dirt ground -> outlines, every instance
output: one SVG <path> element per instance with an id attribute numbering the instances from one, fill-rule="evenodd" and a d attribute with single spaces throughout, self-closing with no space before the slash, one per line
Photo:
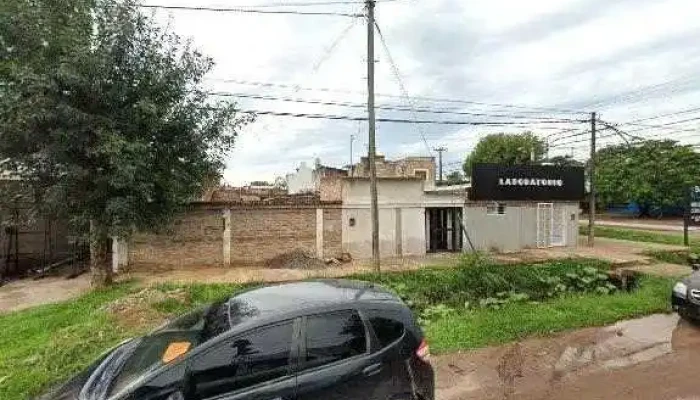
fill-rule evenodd
<path id="1" fill-rule="evenodd" d="M 47 277 L 39 280 L 27 279 L 20 280 L 7 283 L 0 287 L 0 313 L 15 311 L 32 307 L 48 303 L 52 303 L 67 300 L 71 298 L 76 297 L 90 290 L 90 280 L 88 274 L 84 274 L 72 279 L 68 280 L 63 277 Z"/>
<path id="2" fill-rule="evenodd" d="M 621 322 L 610 327 L 583 329 L 549 339 L 533 339 L 509 345 L 433 357 L 433 364 L 436 369 L 437 391 L 437 400 L 506 399 L 545 400 L 566 399 L 700 399 L 700 386 L 697 379 L 700 373 L 700 327 L 681 320 L 675 315 L 654 315 L 645 318 Z"/>

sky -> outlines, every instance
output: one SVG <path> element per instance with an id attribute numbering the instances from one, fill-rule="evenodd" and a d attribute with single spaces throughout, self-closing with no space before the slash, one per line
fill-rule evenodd
<path id="1" fill-rule="evenodd" d="M 375 37 L 377 106 L 379 119 L 456 121 L 481 125 L 377 123 L 378 152 L 389 158 L 435 155 L 434 147 L 445 146 L 445 170 L 455 170 L 483 135 L 496 132 L 519 133 L 528 129 L 550 143 L 550 156 L 570 154 L 583 160 L 589 150 L 585 131 L 590 128 L 590 112 L 628 134 L 646 138 L 672 137 L 684 143 L 700 143 L 700 134 L 695 133 L 699 111 L 658 117 L 700 106 L 700 46 L 696 45 L 700 32 L 700 1 L 684 0 L 378 0 L 376 8 L 377 23 L 382 34 Z M 265 97 L 269 99 L 237 98 L 240 109 L 250 110 L 366 117 L 367 27 L 364 17 L 254 14 L 152 9 L 157 21 L 187 39 L 216 63 L 204 84 L 212 91 Z M 327 120 L 260 115 L 255 122 L 242 129 L 227 160 L 224 181 L 237 186 L 255 180 L 270 180 L 294 171 L 301 162 L 312 163 L 318 158 L 323 164 L 340 167 L 356 161 L 367 152 L 367 121 Z M 249 7 L 270 10 L 320 11 L 363 14 L 363 4 L 351 0 L 341 4 L 306 6 L 297 5 L 321 0 L 287 0 L 296 6 L 279 6 L 283 0 L 145 0 L 145 4 L 176 6 Z M 600 133 L 599 146 L 623 142 L 623 138 L 609 129 Z M 354 107 L 272 100 L 268 97 L 350 104 Z"/>

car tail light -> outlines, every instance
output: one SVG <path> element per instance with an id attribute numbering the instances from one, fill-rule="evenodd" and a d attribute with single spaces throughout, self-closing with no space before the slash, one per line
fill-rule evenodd
<path id="1" fill-rule="evenodd" d="M 429 346 L 426 340 L 424 339 L 423 339 L 417 349 L 415 353 L 418 358 L 422 360 L 427 362 L 429 360 L 430 352 Z"/>

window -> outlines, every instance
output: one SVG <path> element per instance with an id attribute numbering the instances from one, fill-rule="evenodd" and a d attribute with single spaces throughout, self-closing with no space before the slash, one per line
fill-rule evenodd
<path id="1" fill-rule="evenodd" d="M 505 204 L 503 203 L 499 203 L 495 202 L 487 205 L 487 215 L 504 215 L 505 213 Z"/>
<path id="2" fill-rule="evenodd" d="M 354 311 L 345 311 L 307 317 L 306 328 L 306 367 L 308 368 L 331 363 L 365 353 L 367 349 L 367 342 L 364 325 L 358 313 Z"/>
<path id="3" fill-rule="evenodd" d="M 428 171 L 426 170 L 420 170 L 416 169 L 418 170 L 414 170 L 414 176 L 420 178 L 424 180 L 427 180 L 428 176 Z"/>
<path id="4" fill-rule="evenodd" d="M 402 337 L 404 333 L 404 326 L 401 320 L 401 316 L 399 313 L 382 310 L 367 310 L 366 314 L 379 343 L 382 348 L 386 347 Z"/>
<path id="5" fill-rule="evenodd" d="M 278 378 L 289 374 L 290 359 L 293 331 L 293 322 L 289 321 L 282 324 L 260 329 L 229 339 L 196 358 L 192 364 L 192 376 L 197 394 L 197 398 L 204 399 L 251 386 Z"/>

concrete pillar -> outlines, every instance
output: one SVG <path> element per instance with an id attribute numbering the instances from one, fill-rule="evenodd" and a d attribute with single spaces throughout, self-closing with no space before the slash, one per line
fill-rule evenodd
<path id="1" fill-rule="evenodd" d="M 397 257 L 401 257 L 403 254 L 403 240 L 402 217 L 402 208 L 395 208 L 395 232 L 396 254 Z"/>
<path id="2" fill-rule="evenodd" d="M 324 223 L 323 225 L 324 217 L 324 210 L 321 208 L 317 208 L 316 211 L 316 255 L 319 259 L 323 259 L 324 255 L 323 240 L 324 242 Z"/>
<path id="3" fill-rule="evenodd" d="M 222 216 L 223 224 L 222 244 L 223 248 L 223 263 L 224 267 L 231 267 L 231 241 L 232 237 L 231 220 L 231 209 L 225 209 Z"/>
<path id="4" fill-rule="evenodd" d="M 128 243 L 125 239 L 121 239 L 117 237 L 112 237 L 112 266 L 113 272 L 117 273 L 122 268 L 128 266 Z"/>

